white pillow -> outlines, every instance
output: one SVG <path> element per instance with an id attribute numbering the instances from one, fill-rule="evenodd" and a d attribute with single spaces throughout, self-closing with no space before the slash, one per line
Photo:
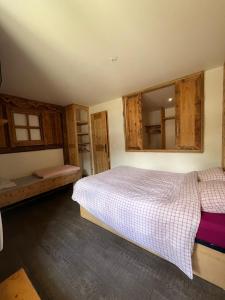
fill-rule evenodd
<path id="1" fill-rule="evenodd" d="M 210 168 L 202 171 L 198 171 L 198 177 L 200 181 L 210 181 L 214 180 L 221 181 L 225 181 L 225 175 L 223 169 L 219 167 L 214 167 L 216 168 Z"/>
<path id="2" fill-rule="evenodd" d="M 206 212 L 215 213 L 225 213 L 225 181 L 207 181 L 203 182 L 199 182 L 199 187 L 201 199 L 201 202 L 202 210 Z"/>

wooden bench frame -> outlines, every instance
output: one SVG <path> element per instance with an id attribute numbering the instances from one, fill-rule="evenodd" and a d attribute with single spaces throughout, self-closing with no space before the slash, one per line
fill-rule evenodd
<path id="1" fill-rule="evenodd" d="M 16 203 L 29 198 L 49 191 L 68 184 L 71 183 L 75 182 L 81 178 L 81 171 L 77 171 L 72 173 L 64 175 L 52 177 L 44 179 L 40 179 L 30 184 L 29 184 L 22 186 L 14 187 L 1 192 L 0 195 L 0 208 Z"/>
<path id="2" fill-rule="evenodd" d="M 225 254 L 202 245 L 197 243 L 195 243 L 192 259 L 193 270 L 194 274 L 202 278 L 211 283 L 212 283 L 225 290 Z M 128 239 L 117 232 L 109 226 L 105 224 L 86 210 L 86 209 L 80 206 L 80 216 L 103 228 L 131 242 L 153 254 L 158 255 L 152 252 L 138 244 Z"/>

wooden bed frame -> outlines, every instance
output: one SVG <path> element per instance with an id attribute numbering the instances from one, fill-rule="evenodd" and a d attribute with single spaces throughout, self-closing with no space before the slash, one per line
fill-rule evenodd
<path id="1" fill-rule="evenodd" d="M 77 171 L 64 175 L 56 176 L 43 179 L 32 176 L 25 177 L 14 180 L 17 185 L 16 187 L 9 188 L 4 190 L 0 192 L 0 208 L 16 203 L 29 198 L 49 191 L 63 186 L 75 182 L 81 178 L 81 171 Z"/>
<path id="2" fill-rule="evenodd" d="M 225 290 L 225 254 L 215 250 L 197 243 L 195 243 L 192 259 L 192 262 L 194 274 L 206 280 L 211 283 L 212 283 Z M 80 215 L 84 218 L 101 227 L 117 235 L 133 243 L 142 248 L 142 246 L 130 240 L 123 236 L 91 214 L 84 208 L 80 205 Z M 144 248 L 145 250 L 150 251 Z M 151 253 L 156 254 L 152 252 L 151 252 Z"/>

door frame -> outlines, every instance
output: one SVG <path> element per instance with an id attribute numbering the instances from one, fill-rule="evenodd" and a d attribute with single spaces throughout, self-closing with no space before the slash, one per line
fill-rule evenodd
<path id="1" fill-rule="evenodd" d="M 92 150 L 93 168 L 94 174 L 98 174 L 96 172 L 96 163 L 94 147 L 93 138 L 93 125 L 92 116 L 99 113 L 105 113 L 106 117 L 106 123 L 107 139 L 107 143 L 108 163 L 109 169 L 111 168 L 111 164 L 110 147 L 109 133 L 108 116 L 108 111 L 106 110 L 102 111 L 95 112 L 90 114 L 91 124 L 91 136 Z"/>

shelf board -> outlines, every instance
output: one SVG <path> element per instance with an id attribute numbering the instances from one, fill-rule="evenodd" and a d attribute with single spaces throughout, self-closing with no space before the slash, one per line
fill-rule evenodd
<path id="1" fill-rule="evenodd" d="M 146 128 L 146 132 L 149 134 L 160 134 L 161 132 L 161 126 L 160 124 L 157 124 L 153 125 L 146 125 L 145 128 Z"/>
<path id="2" fill-rule="evenodd" d="M 89 133 L 79 133 L 81 132 L 77 133 L 78 136 L 89 135 Z"/>
<path id="3" fill-rule="evenodd" d="M 164 120 L 170 120 L 175 119 L 175 116 L 171 116 L 169 117 L 165 117 Z"/>
<path id="4" fill-rule="evenodd" d="M 85 146 L 85 145 L 89 145 L 91 143 L 89 142 L 85 143 L 78 143 L 78 145 Z"/>
<path id="5" fill-rule="evenodd" d="M 84 149 L 79 149 L 79 152 L 82 153 L 90 153 L 90 150 Z"/>
<path id="6" fill-rule="evenodd" d="M 152 125 L 145 125 L 146 128 L 161 128 L 161 125 L 159 124 L 156 124 Z"/>
<path id="7" fill-rule="evenodd" d="M 84 125 L 88 125 L 88 121 L 77 121 L 77 123 L 76 121 L 77 125 L 81 126 Z"/>

